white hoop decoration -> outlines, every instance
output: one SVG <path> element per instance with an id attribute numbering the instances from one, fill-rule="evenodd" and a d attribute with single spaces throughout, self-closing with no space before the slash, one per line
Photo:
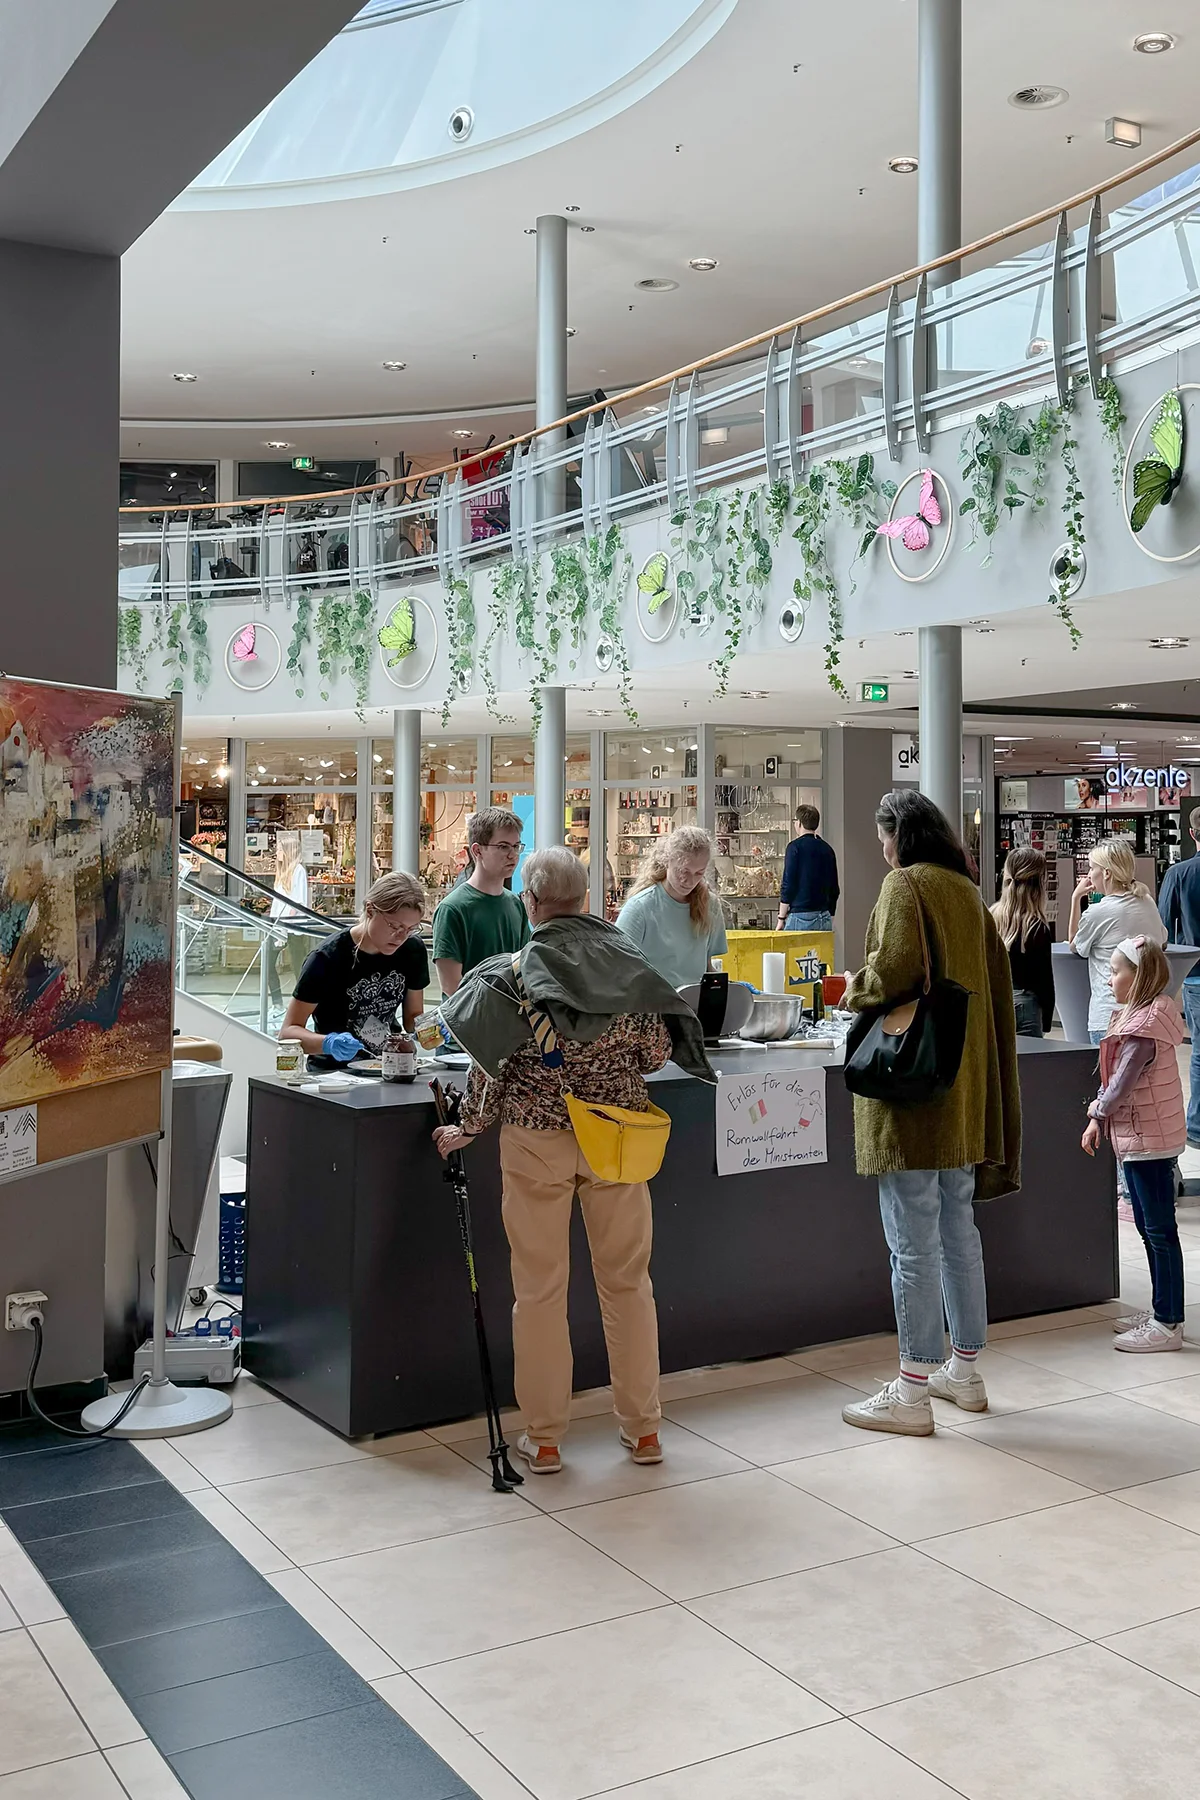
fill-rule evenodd
<path id="1" fill-rule="evenodd" d="M 778 628 L 781 638 L 788 643 L 797 642 L 803 633 L 806 621 L 806 610 L 800 599 L 793 599 L 786 602 L 780 610 L 778 618 Z"/>
<path id="2" fill-rule="evenodd" d="M 648 643 L 657 644 L 666 640 L 674 629 L 679 609 L 678 593 L 674 587 L 669 589 L 669 599 L 660 605 L 656 612 L 650 613 L 648 609 L 649 600 L 657 597 L 657 593 L 666 590 L 672 574 L 670 560 L 665 553 L 660 552 L 650 558 L 638 579 L 635 603 L 635 610 L 640 633 Z M 642 582 L 655 562 L 662 564 L 662 588 L 652 594 L 642 587 Z"/>
<path id="3" fill-rule="evenodd" d="M 1087 561 L 1085 552 L 1081 549 L 1075 549 L 1068 543 L 1064 542 L 1055 549 L 1050 559 L 1048 572 L 1051 583 L 1057 591 L 1060 578 L 1058 568 L 1059 563 L 1064 561 L 1073 567 L 1073 572 L 1066 586 L 1064 597 L 1069 599 L 1079 592 L 1085 580 L 1087 571 Z"/>
<path id="4" fill-rule="evenodd" d="M 897 559 L 892 538 L 884 538 L 888 560 L 893 570 L 901 580 L 912 585 L 928 580 L 938 571 L 951 546 L 954 528 L 954 501 L 946 480 L 935 469 L 923 467 L 912 472 L 900 484 L 889 508 L 888 523 L 905 514 L 900 503 L 906 489 L 929 473 L 932 477 L 936 494 L 938 489 L 945 535 L 941 548 L 932 562 L 918 573 L 908 573 Z M 905 555 L 912 559 L 928 553 L 906 551 Z M 931 527 L 932 532 L 942 527 Z"/>
<path id="5" fill-rule="evenodd" d="M 1139 550 L 1150 559 L 1161 564 L 1175 564 L 1188 560 L 1200 551 L 1200 540 L 1191 548 L 1177 555 L 1170 556 L 1157 553 L 1147 547 L 1139 534 L 1133 531 L 1127 497 L 1129 479 L 1138 440 L 1151 417 L 1157 414 L 1162 405 L 1164 396 L 1160 396 L 1145 413 L 1131 437 L 1124 464 L 1121 495 L 1122 509 L 1127 530 Z M 1200 391 L 1200 383 L 1181 383 L 1171 390 L 1180 396 L 1187 391 Z M 1185 457 L 1187 424 L 1185 418 Z"/>
<path id="6" fill-rule="evenodd" d="M 389 652 L 377 643 L 378 655 L 383 672 L 392 685 L 401 689 L 414 689 L 420 687 L 429 678 L 437 658 L 439 642 L 439 635 L 436 615 L 426 602 L 414 593 L 402 597 L 410 602 L 413 608 L 415 649 L 393 667 L 389 667 Z M 389 608 L 384 626 L 390 621 L 399 599 Z"/>
<path id="7" fill-rule="evenodd" d="M 225 668 L 231 682 L 243 691 L 256 692 L 264 689 L 277 677 L 283 662 L 283 654 L 279 640 L 272 628 L 255 619 L 240 626 L 229 638 L 224 654 Z M 253 653 L 249 656 L 235 655 L 235 647 L 246 645 L 248 632 L 253 632 Z"/>
<path id="8" fill-rule="evenodd" d="M 596 665 L 602 673 L 607 673 L 614 665 L 616 652 L 614 642 L 607 637 L 601 637 L 596 643 L 594 655 Z"/>

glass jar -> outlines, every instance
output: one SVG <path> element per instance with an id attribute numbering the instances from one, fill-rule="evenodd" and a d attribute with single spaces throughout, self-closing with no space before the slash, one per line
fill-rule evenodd
<path id="1" fill-rule="evenodd" d="M 387 1082 L 412 1083 L 415 1079 L 417 1068 L 418 1047 L 416 1039 L 406 1031 L 398 1031 L 389 1036 L 382 1049 L 381 1056 L 381 1069 L 382 1079 Z"/>
<path id="2" fill-rule="evenodd" d="M 304 1065 L 304 1057 L 301 1044 L 296 1040 L 277 1041 L 276 1054 L 276 1072 L 278 1077 L 289 1084 L 295 1084 L 300 1080 Z"/>

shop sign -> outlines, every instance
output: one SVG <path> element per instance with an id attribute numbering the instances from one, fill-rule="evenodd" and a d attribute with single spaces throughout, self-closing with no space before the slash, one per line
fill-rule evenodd
<path id="1" fill-rule="evenodd" d="M 722 1075 L 716 1090 L 716 1152 L 718 1177 L 828 1161 L 826 1125 L 826 1072 L 824 1068 L 775 1068 L 747 1075 Z"/>
<path id="2" fill-rule="evenodd" d="M 859 698 L 861 703 L 887 703 L 889 696 L 889 685 L 885 682 L 866 682 L 859 685 Z"/>
<path id="3" fill-rule="evenodd" d="M 1190 784 L 1189 770 L 1175 766 L 1141 767 L 1120 763 L 1106 768 L 1104 776 L 1106 786 L 1109 790 L 1134 788 L 1187 790 Z"/>

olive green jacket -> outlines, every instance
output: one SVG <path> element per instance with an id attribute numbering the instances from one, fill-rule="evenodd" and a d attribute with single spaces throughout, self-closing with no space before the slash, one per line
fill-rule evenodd
<path id="1" fill-rule="evenodd" d="M 920 895 L 935 975 L 957 982 L 971 994 L 961 1069 L 951 1090 L 937 1101 L 905 1106 L 854 1096 L 856 1167 L 861 1175 L 977 1165 L 976 1199 L 990 1199 L 1020 1187 L 1021 1110 L 1017 1068 L 1015 1022 L 1009 958 L 993 920 L 969 878 L 932 864 L 916 864 L 905 871 Z M 924 976 L 916 908 L 904 876 L 893 870 L 886 876 L 868 925 L 865 966 L 851 980 L 844 1004 L 854 1012 L 894 1004 L 916 996 Z"/>

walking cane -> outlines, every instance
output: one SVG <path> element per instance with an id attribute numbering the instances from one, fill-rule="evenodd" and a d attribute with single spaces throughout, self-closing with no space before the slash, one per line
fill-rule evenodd
<path id="1" fill-rule="evenodd" d="M 523 1483 L 523 1477 L 513 1469 L 509 1459 L 509 1448 L 504 1437 L 497 1400 L 475 1265 L 468 1186 L 462 1153 L 456 1150 L 446 1160 L 443 1177 L 453 1188 L 460 1235 L 468 1273 L 487 1424 L 493 1489 L 507 1494 Z M 445 1088 L 436 1078 L 429 1083 L 440 1125 L 457 1125 L 464 1097 L 462 1092 L 452 1087 Z"/>

